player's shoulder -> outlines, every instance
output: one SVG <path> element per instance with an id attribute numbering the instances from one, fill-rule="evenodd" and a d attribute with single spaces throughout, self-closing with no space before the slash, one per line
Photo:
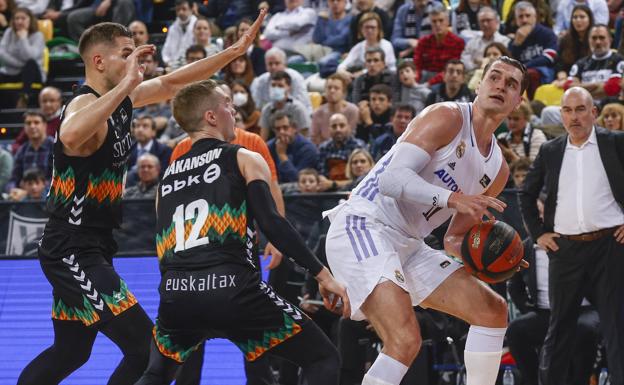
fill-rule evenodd
<path id="1" fill-rule="evenodd" d="M 458 103 L 452 102 L 442 102 L 440 103 L 436 103 L 427 107 L 422 113 L 418 115 L 416 119 L 422 123 L 436 127 L 441 127 L 442 130 L 447 130 L 457 132 L 461 127 L 463 123 L 463 113 Z"/>
<path id="2" fill-rule="evenodd" d="M 98 99 L 96 95 L 92 93 L 85 93 L 75 96 L 65 107 L 65 114 L 73 112 L 83 108 L 94 102 Z"/>

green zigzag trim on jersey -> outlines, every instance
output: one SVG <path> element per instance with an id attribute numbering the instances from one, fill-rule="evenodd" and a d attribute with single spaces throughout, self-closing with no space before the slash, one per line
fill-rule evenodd
<path id="1" fill-rule="evenodd" d="M 246 211 L 246 203 L 244 200 L 238 209 L 233 209 L 229 204 L 225 204 L 221 209 L 214 205 L 210 205 L 208 217 L 200 230 L 200 237 L 208 236 L 211 243 L 216 242 L 223 244 L 229 236 L 231 236 L 244 243 L 246 239 L 247 222 Z M 171 223 L 169 227 L 163 230 L 161 234 L 156 234 L 156 242 L 157 254 L 159 259 L 172 256 L 176 243 L 175 224 Z M 188 235 L 190 229 L 194 224 L 196 218 L 185 221 L 185 235 Z"/>
<path id="2" fill-rule="evenodd" d="M 100 318 L 93 306 L 83 294 L 83 309 L 67 306 L 60 298 L 58 301 L 53 307 L 52 312 L 52 318 L 60 320 L 80 320 L 87 326 L 99 321 Z"/>
<path id="3" fill-rule="evenodd" d="M 109 169 L 105 169 L 103 173 L 99 176 L 89 175 L 89 179 L 85 196 L 87 199 L 101 203 L 105 200 L 107 200 L 112 203 L 121 200 L 123 189 L 123 173 L 118 175 Z"/>
<path id="4" fill-rule="evenodd" d="M 126 282 L 120 278 L 120 287 L 119 291 L 113 291 L 112 295 L 107 295 L 103 293 L 100 293 L 104 301 L 115 316 L 121 313 L 137 303 L 135 296 L 129 291 Z"/>
<path id="5" fill-rule="evenodd" d="M 192 354 L 203 341 L 187 349 L 173 343 L 170 338 L 168 334 L 162 334 L 158 325 L 158 320 L 153 328 L 152 334 L 158 348 L 161 353 L 167 357 L 172 359 L 180 363 L 184 363 L 191 353 Z"/>
<path id="6" fill-rule="evenodd" d="M 50 195 L 54 201 L 60 201 L 63 203 L 69 202 L 75 190 L 75 174 L 73 169 L 70 165 L 62 174 L 56 168 L 54 169 L 52 181 L 50 189 Z"/>
<path id="7" fill-rule="evenodd" d="M 300 325 L 295 322 L 291 317 L 284 313 L 283 312 L 284 325 L 277 330 L 272 331 L 268 330 L 264 331 L 263 336 L 261 340 L 253 340 L 251 339 L 246 342 L 234 342 L 244 354 L 248 361 L 253 361 L 262 355 L 266 351 L 299 333 L 302 329 Z"/>

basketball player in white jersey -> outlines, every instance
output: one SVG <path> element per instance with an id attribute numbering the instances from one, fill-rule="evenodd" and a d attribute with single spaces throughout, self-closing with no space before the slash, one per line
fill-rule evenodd
<path id="1" fill-rule="evenodd" d="M 429 107 L 415 118 L 393 148 L 384 156 L 353 191 L 348 201 L 327 213 L 331 221 L 326 246 L 329 265 L 337 280 L 346 285 L 351 303 L 351 318 L 357 320 L 368 319 L 384 343 L 384 348 L 364 378 L 363 385 L 398 385 L 420 349 L 421 341 L 419 326 L 412 307 L 418 305 L 438 310 L 465 320 L 471 325 L 467 339 L 464 357 L 467 371 L 467 385 L 494 385 L 498 373 L 503 341 L 507 325 L 507 306 L 505 300 L 464 270 L 461 265 L 440 251 L 429 248 L 423 241 L 424 236 L 453 216 L 444 241 L 446 254 L 460 256 L 461 243 L 465 233 L 485 216 L 492 218 L 487 209 L 504 210 L 505 204 L 495 198 L 503 189 L 510 173 L 493 133 L 507 115 L 517 107 L 528 83 L 525 66 L 513 59 L 502 56 L 486 68 L 474 103 L 440 103 Z"/>

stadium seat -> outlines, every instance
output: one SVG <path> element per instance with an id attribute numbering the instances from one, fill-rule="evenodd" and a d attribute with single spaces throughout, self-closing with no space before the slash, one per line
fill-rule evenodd
<path id="1" fill-rule="evenodd" d="M 534 95 L 534 99 L 543 103 L 547 106 L 559 106 L 561 101 L 561 97 L 563 96 L 564 90 L 554 85 L 550 84 L 545 84 L 538 87 Z"/>
<path id="2" fill-rule="evenodd" d="M 322 95 L 318 92 L 308 92 L 308 93 L 313 110 L 316 110 L 322 103 L 322 99 L 323 99 Z"/>
<path id="3" fill-rule="evenodd" d="M 38 28 L 40 32 L 44 35 L 45 42 L 46 42 L 50 41 L 53 37 L 53 24 L 51 20 L 47 19 L 40 19 L 42 20 L 38 20 Z"/>
<path id="4" fill-rule="evenodd" d="M 290 63 L 289 62 L 288 67 L 297 71 L 302 74 L 310 74 L 319 72 L 319 67 L 317 63 L 313 62 L 306 62 L 304 63 Z"/>
<path id="5" fill-rule="evenodd" d="M 19 91 L 23 89 L 23 82 L 11 82 L 9 83 L 0 83 L 0 91 L 4 90 L 13 91 Z M 43 70 L 47 73 L 49 69 L 49 52 L 48 47 L 44 48 L 43 65 Z M 31 88 L 39 90 L 43 88 L 43 84 L 39 83 L 33 83 Z"/>

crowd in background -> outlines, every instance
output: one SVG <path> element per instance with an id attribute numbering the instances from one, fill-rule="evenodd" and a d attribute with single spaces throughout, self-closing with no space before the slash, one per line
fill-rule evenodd
<path id="1" fill-rule="evenodd" d="M 543 142 L 565 133 L 558 104 L 547 101 L 543 94 L 558 95 L 574 85 L 590 90 L 599 111 L 595 124 L 614 130 L 624 130 L 624 46 L 623 39 L 624 3 L 620 0 L 529 0 L 461 0 L 454 2 L 431 0 L 283 0 L 261 1 L 243 0 L 196 2 L 189 0 L 176 0 L 164 40 L 156 54 L 143 58 L 147 80 L 221 51 L 248 30 L 260 7 L 269 7 L 271 16 L 250 50 L 224 67 L 218 77 L 236 106 L 236 128 L 259 136 L 284 195 L 350 191 L 392 146 L 417 114 L 431 104 L 448 101 L 471 102 L 486 65 L 498 56 L 512 56 L 526 65 L 531 82 L 523 101 L 496 132 L 497 140 L 512 171 L 507 188 L 519 189 Z M 136 45 L 150 43 L 149 26 L 153 21 L 153 4 L 147 0 L 0 0 L 0 83 L 23 83 L 15 108 L 38 105 L 38 109 L 24 109 L 22 131 L 12 143 L 0 148 L 0 190 L 5 201 L 44 200 L 53 172 L 53 136 L 59 127 L 64 91 L 50 85 L 44 63 L 46 42 L 37 20 L 52 20 L 55 33 L 76 41 L 87 27 L 100 21 L 113 21 L 129 26 Z M 172 150 L 187 137 L 173 118 L 169 102 L 143 107 L 134 111 L 133 134 L 136 143 L 130 156 L 125 198 L 154 199 L 159 179 L 171 160 Z M 365 363 L 369 361 L 375 333 L 363 324 L 337 318 L 309 301 L 317 293 L 307 284 L 297 287 L 289 299 L 303 298 L 302 306 L 335 340 L 344 356 L 343 384 L 360 382 Z M 519 382 L 537 384 L 537 354 L 541 340 L 529 341 L 526 336 L 537 332 L 529 326 L 513 324 L 507 338 L 520 373 Z M 596 316 L 579 321 L 579 351 L 586 352 L 571 369 L 571 384 L 589 384 L 601 341 Z M 318 200 L 308 199 L 289 200 L 285 211 L 323 258 L 323 235 Z M 451 334 L 460 342 L 466 326 L 436 313 L 419 309 L 418 314 L 426 339 L 439 342 Z M 519 274 L 510 284 L 510 297 L 521 314 L 543 311 Z M 284 282 L 306 282 L 303 274 L 285 260 L 288 271 L 280 273 Z M 440 359 L 433 354 L 419 358 L 413 369 L 421 378 L 431 363 Z M 297 370 L 281 369 L 280 383 L 289 383 Z M 440 247 L 442 240 L 431 237 L 429 244 Z"/>

